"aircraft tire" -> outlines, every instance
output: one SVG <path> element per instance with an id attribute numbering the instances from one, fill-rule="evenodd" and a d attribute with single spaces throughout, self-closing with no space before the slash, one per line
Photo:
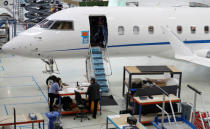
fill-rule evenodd
<path id="1" fill-rule="evenodd" d="M 46 79 L 46 84 L 49 85 L 50 85 L 56 81 L 57 77 L 54 75 L 51 76 Z"/>

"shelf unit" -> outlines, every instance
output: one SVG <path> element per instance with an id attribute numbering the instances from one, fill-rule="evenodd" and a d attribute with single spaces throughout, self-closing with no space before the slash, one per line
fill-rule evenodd
<path id="1" fill-rule="evenodd" d="M 138 76 L 145 75 L 163 75 L 165 73 L 170 73 L 171 78 L 172 78 L 176 75 L 178 75 L 178 78 L 179 82 L 177 86 L 177 95 L 180 99 L 181 88 L 182 74 L 183 73 L 174 66 L 169 66 L 163 65 L 165 66 L 124 66 L 123 73 L 123 81 L 122 96 L 125 97 L 126 97 L 126 110 L 128 110 L 129 102 L 130 102 L 130 98 L 134 96 L 129 95 L 132 93 L 130 92 L 134 92 L 138 89 L 132 87 L 132 81 L 134 81 L 133 76 L 140 75 Z M 128 73 L 128 80 L 126 80 L 126 76 Z M 127 89 L 127 93 L 125 93 L 126 91 L 126 87 Z"/>

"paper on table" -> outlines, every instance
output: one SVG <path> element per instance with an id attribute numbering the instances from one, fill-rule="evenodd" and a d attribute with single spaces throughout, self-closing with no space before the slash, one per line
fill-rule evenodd
<path id="1" fill-rule="evenodd" d="M 66 91 L 69 92 L 74 92 L 75 90 L 75 88 L 67 88 Z"/>
<path id="2" fill-rule="evenodd" d="M 112 119 L 115 118 L 120 118 L 120 115 L 109 115 L 111 116 L 107 116 Z"/>
<path id="3" fill-rule="evenodd" d="M 87 82 L 83 82 L 78 84 L 81 86 L 89 86 L 91 84 Z"/>
<path id="4" fill-rule="evenodd" d="M 161 98 L 157 96 L 153 96 L 153 99 L 158 100 Z"/>

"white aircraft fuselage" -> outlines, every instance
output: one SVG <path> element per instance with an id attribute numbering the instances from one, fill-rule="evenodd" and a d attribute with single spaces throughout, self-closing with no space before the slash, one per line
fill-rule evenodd
<path id="1" fill-rule="evenodd" d="M 90 23 L 89 16 L 105 16 L 107 21 L 108 37 L 107 43 L 110 56 L 131 56 L 152 55 L 169 57 L 173 57 L 174 52 L 161 26 L 168 27 L 194 52 L 206 53 L 210 48 L 210 29 L 208 30 L 210 26 L 210 8 L 175 8 L 171 7 L 165 8 L 143 7 L 80 7 L 76 8 L 71 8 L 57 12 L 48 17 L 47 20 L 54 21 L 73 21 L 73 30 L 56 30 L 48 28 L 43 28 L 37 25 L 19 34 L 19 35 L 3 46 L 3 51 L 23 56 L 39 58 L 84 58 L 88 56 L 91 33 L 90 32 Z M 85 43 L 82 35 L 83 31 L 87 32 Z M 134 34 L 134 25 L 140 30 L 136 29 Z M 178 30 L 178 25 L 179 27 L 179 33 Z"/>

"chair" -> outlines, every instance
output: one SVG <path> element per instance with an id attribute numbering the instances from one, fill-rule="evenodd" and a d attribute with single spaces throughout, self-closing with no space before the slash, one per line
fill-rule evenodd
<path id="1" fill-rule="evenodd" d="M 79 109 L 79 113 L 76 114 L 74 118 L 74 120 L 77 118 L 81 118 L 81 123 L 83 119 L 88 119 L 89 121 L 88 115 L 87 117 L 87 112 L 84 111 L 87 110 L 86 105 L 87 101 L 84 99 L 82 99 L 81 94 L 79 92 L 75 91 L 75 97 L 76 103 Z"/>

